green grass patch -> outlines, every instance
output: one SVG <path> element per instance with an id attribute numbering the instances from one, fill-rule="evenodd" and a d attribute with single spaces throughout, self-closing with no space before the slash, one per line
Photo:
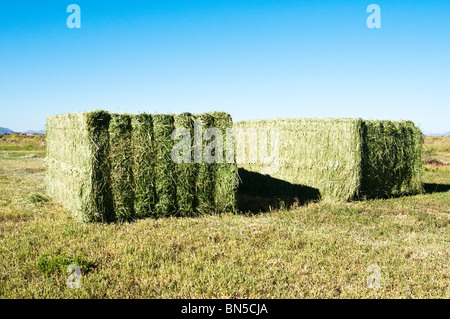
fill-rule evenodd
<path id="1" fill-rule="evenodd" d="M 94 268 L 94 264 L 89 262 L 85 260 L 83 254 L 80 254 L 73 257 L 63 253 L 64 254 L 52 255 L 47 254 L 39 256 L 38 265 L 39 269 L 48 275 L 59 274 L 63 274 L 66 272 L 69 265 L 76 265 L 80 267 L 81 273 L 85 275 Z"/>

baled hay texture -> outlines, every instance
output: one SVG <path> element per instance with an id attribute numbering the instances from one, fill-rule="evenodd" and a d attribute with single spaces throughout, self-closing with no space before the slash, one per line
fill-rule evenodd
<path id="1" fill-rule="evenodd" d="M 110 116 L 107 112 L 101 111 L 94 112 L 69 114 L 48 117 L 46 127 L 47 151 L 46 163 L 47 169 L 47 187 L 49 195 L 61 203 L 75 215 L 79 220 L 87 222 L 106 222 L 114 219 L 114 212 L 112 204 L 112 198 L 109 180 L 109 136 L 108 132 Z"/>
<path id="2" fill-rule="evenodd" d="M 215 212 L 215 191 L 216 163 L 206 163 L 205 160 L 204 151 L 208 144 L 212 142 L 213 138 L 209 141 L 205 139 L 205 131 L 209 128 L 214 128 L 214 118 L 208 113 L 197 115 L 197 120 L 201 122 L 201 133 L 203 137 L 202 142 L 202 159 L 201 163 L 197 164 L 198 168 L 198 173 L 196 183 L 196 210 L 201 214 L 205 214 Z"/>
<path id="3" fill-rule="evenodd" d="M 134 217 L 134 202 L 133 179 L 132 135 L 131 116 L 126 114 L 112 114 L 109 128 L 110 140 L 110 162 L 111 168 L 110 172 L 111 180 L 111 187 L 115 214 L 118 221 L 131 221 Z"/>
<path id="4" fill-rule="evenodd" d="M 276 129 L 279 133 L 279 150 L 278 159 L 270 164 L 263 164 L 259 154 L 249 154 L 255 152 L 255 143 L 248 141 L 247 135 L 245 154 L 243 163 L 238 162 L 238 166 L 248 170 L 265 174 L 270 171 L 270 176 L 294 184 L 307 186 L 319 190 L 322 199 L 329 200 L 348 200 L 356 195 L 360 187 L 361 165 L 361 151 L 362 143 L 360 119 L 282 119 L 278 120 L 264 120 L 241 122 L 236 123 L 234 127 L 243 130 L 247 133 L 253 129 L 257 133 L 256 151 L 260 150 L 263 143 L 271 143 L 271 137 L 264 139 L 265 130 Z M 237 157 L 242 159 L 242 154 L 237 154 Z"/>
<path id="5" fill-rule="evenodd" d="M 175 164 L 176 176 L 176 191 L 178 215 L 183 216 L 189 216 L 193 214 L 195 202 L 195 186 L 198 166 L 194 164 L 192 146 L 194 142 L 194 116 L 189 113 L 184 113 L 174 116 L 174 127 L 179 130 L 186 129 L 190 134 L 188 154 L 179 154 L 182 155 L 188 155 L 190 161 L 177 163 Z M 178 140 L 175 140 L 175 143 L 181 143 L 179 139 L 183 138 L 181 135 Z M 188 151 L 183 149 L 180 152 Z"/>
<path id="6" fill-rule="evenodd" d="M 171 155 L 175 142 L 172 138 L 172 133 L 175 127 L 175 121 L 173 115 L 112 115 L 102 111 L 62 115 L 47 118 L 47 182 L 49 194 L 79 217 L 81 221 L 92 222 L 126 221 L 149 216 L 157 217 L 178 215 L 185 216 L 199 212 L 208 213 L 215 212 L 217 206 L 219 211 L 231 210 L 235 203 L 234 191 L 236 184 L 235 166 L 202 162 L 202 157 L 198 163 L 182 163 L 176 167 Z M 185 113 L 176 117 L 176 127 L 186 126 L 194 140 L 197 133 L 197 146 L 201 158 L 203 148 L 212 142 L 200 138 L 206 129 L 214 126 L 214 117 L 209 114 L 200 115 L 205 125 L 197 132 L 193 127 L 194 116 Z M 224 120 L 223 127 L 231 124 L 231 118 L 222 114 L 217 116 L 219 124 L 221 116 Z"/>
<path id="7" fill-rule="evenodd" d="M 364 121 L 360 119 L 289 119 L 283 120 L 252 121 L 236 123 L 236 127 L 245 129 L 276 128 L 280 129 L 279 169 L 270 175 L 294 184 L 303 185 L 318 189 L 323 199 L 334 200 L 348 200 L 364 196 L 368 197 L 391 196 L 416 193 L 422 191 L 421 176 L 422 167 L 421 160 L 421 150 L 422 132 L 410 121 Z M 267 167 L 259 161 L 255 163 L 251 162 L 237 163 L 250 171 L 263 172 Z M 249 146 L 247 144 L 246 154 L 248 159 Z"/>
<path id="8" fill-rule="evenodd" d="M 155 208 L 155 212 L 157 217 L 171 216 L 175 215 L 177 210 L 176 195 L 176 177 L 175 164 L 172 160 L 171 156 L 171 152 L 175 142 L 170 138 L 174 129 L 174 117 L 170 115 L 157 114 L 153 116 L 156 166 L 155 164 L 155 186 L 157 202 Z"/>
<path id="9" fill-rule="evenodd" d="M 222 133 L 223 141 L 223 163 L 217 163 L 216 165 L 215 198 L 215 202 L 216 208 L 219 213 L 226 212 L 234 212 L 237 208 L 237 189 L 239 180 L 238 177 L 238 171 L 235 159 L 235 151 L 229 147 L 227 149 L 227 137 L 232 139 L 232 136 L 227 136 L 227 128 L 230 129 L 233 125 L 231 116 L 229 114 L 222 112 L 211 112 L 212 117 L 213 115 L 215 127 L 219 129 Z M 227 157 L 233 161 L 227 161 Z"/>
<path id="10" fill-rule="evenodd" d="M 420 193 L 422 190 L 421 176 L 422 172 L 422 146 L 423 136 L 420 130 L 411 121 L 363 121 L 363 166 L 361 194 L 370 197 L 381 197 Z"/>
<path id="11" fill-rule="evenodd" d="M 140 114 L 132 116 L 132 139 L 133 161 L 134 187 L 134 209 L 137 218 L 151 217 L 154 211 L 156 202 L 155 175 L 155 151 L 153 127 L 153 123 L 152 116 L 148 114 Z"/>

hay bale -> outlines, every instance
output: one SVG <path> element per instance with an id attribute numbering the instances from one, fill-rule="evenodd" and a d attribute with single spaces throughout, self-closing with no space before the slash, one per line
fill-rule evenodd
<path id="1" fill-rule="evenodd" d="M 177 132 L 177 138 L 188 139 L 186 142 L 187 149 L 184 148 L 183 140 L 179 140 L 179 145 L 183 145 L 182 149 L 178 150 L 181 161 L 175 164 L 176 176 L 176 184 L 177 188 L 176 191 L 178 214 L 180 216 L 189 216 L 194 213 L 195 197 L 195 186 L 197 175 L 197 167 L 193 162 L 193 157 L 192 146 L 194 142 L 194 116 L 189 113 L 184 113 L 174 116 L 174 125 Z"/>
<path id="2" fill-rule="evenodd" d="M 195 212 L 211 213 L 216 211 L 216 205 L 221 207 L 219 211 L 231 210 L 234 205 L 234 191 L 237 177 L 233 165 L 219 168 L 217 163 L 206 163 L 202 161 L 202 151 L 212 145 L 210 141 L 200 139 L 206 128 L 214 127 L 214 117 L 209 114 L 199 116 L 206 124 L 196 133 L 194 122 L 195 116 L 187 113 L 174 117 L 170 115 L 153 115 L 141 114 L 136 116 L 111 114 L 101 111 L 61 115 L 47 118 L 47 182 L 49 194 L 70 210 L 83 221 L 94 222 L 126 221 L 149 216 L 161 217 L 178 215 L 183 216 L 191 215 Z M 190 140 L 194 137 L 194 145 L 199 152 L 200 158 L 196 164 L 187 162 L 177 165 L 171 160 L 175 142 L 171 137 L 175 127 L 186 127 L 191 135 Z M 223 118 L 222 128 L 231 125 L 231 119 L 222 113 L 218 118 Z M 201 136 L 195 146 L 196 134 Z M 219 160 L 222 155 L 212 152 Z M 217 168 L 221 173 L 216 174 Z"/>
<path id="3" fill-rule="evenodd" d="M 196 187 L 195 208 L 198 213 L 203 214 L 211 213 L 216 211 L 215 202 L 215 187 L 216 167 L 214 163 L 209 163 L 205 162 L 207 153 L 207 147 L 213 141 L 205 139 L 205 133 L 208 128 L 214 128 L 214 119 L 212 115 L 208 113 L 197 115 L 196 118 L 201 126 L 201 137 L 202 135 L 201 144 L 202 153 L 201 163 L 196 163 L 198 171 L 196 182 Z M 199 139 L 196 139 L 196 143 L 198 143 Z"/>
<path id="4" fill-rule="evenodd" d="M 107 222 L 115 219 L 109 177 L 109 130 L 110 115 L 103 111 L 93 111 L 95 112 L 68 114 L 48 117 L 46 125 L 47 152 L 46 163 L 47 171 L 46 184 L 49 195 L 61 203 L 75 215 L 79 220 L 87 222 Z"/>
<path id="5" fill-rule="evenodd" d="M 131 116 L 127 114 L 112 114 L 109 128 L 110 146 L 110 176 L 111 188 L 113 199 L 113 206 L 117 221 L 131 221 L 134 217 L 134 201 L 133 178 L 132 133 Z"/>
<path id="6" fill-rule="evenodd" d="M 153 125 L 152 115 L 146 114 L 139 114 L 133 116 L 131 121 L 132 129 L 133 170 L 134 178 L 134 207 L 136 218 L 142 218 L 152 216 L 154 212 L 156 203 L 155 175 L 155 167 L 156 163 L 155 158 L 155 151 Z"/>
<path id="7" fill-rule="evenodd" d="M 174 128 L 174 119 L 173 115 L 157 114 L 153 116 L 155 147 L 155 157 L 156 161 L 155 166 L 155 190 L 157 202 L 155 206 L 155 214 L 159 217 L 170 216 L 175 215 L 177 210 L 176 195 L 176 178 L 175 163 L 172 161 L 171 154 L 172 149 L 175 143 L 171 138 Z"/>
<path id="8" fill-rule="evenodd" d="M 264 174 L 295 184 L 308 186 L 319 190 L 322 198 L 326 200 L 346 200 L 355 196 L 360 184 L 361 156 L 361 120 L 357 119 L 283 119 L 279 120 L 268 120 L 241 122 L 236 123 L 235 126 L 245 130 L 256 129 L 258 136 L 258 141 L 247 141 L 247 144 L 257 144 L 260 150 L 262 141 L 266 140 L 260 136 L 266 133 L 267 128 L 276 129 L 279 133 L 279 157 L 277 161 L 265 164 L 259 157 L 257 163 L 238 163 L 238 166 L 248 170 Z M 246 147 L 244 156 L 240 155 L 245 160 L 250 157 Z"/>
<path id="9" fill-rule="evenodd" d="M 213 116 L 215 125 L 222 133 L 223 141 L 225 141 L 223 144 L 223 163 L 219 163 L 215 164 L 216 168 L 215 173 L 216 177 L 215 184 L 215 204 L 216 208 L 219 213 L 226 212 L 234 212 L 237 208 L 237 189 L 239 180 L 238 179 L 238 170 L 235 159 L 235 151 L 233 145 L 227 145 L 226 141 L 231 139 L 227 134 L 232 133 L 228 129 L 232 128 L 233 125 L 231 116 L 229 114 L 222 112 L 212 112 L 211 115 Z"/>
<path id="10" fill-rule="evenodd" d="M 244 149 L 244 155 L 238 153 L 236 157 L 245 159 L 238 166 L 248 170 L 264 174 L 295 184 L 311 187 L 319 190 L 322 199 L 334 201 L 345 201 L 365 195 L 369 196 L 392 195 L 403 193 L 417 192 L 421 183 L 420 178 L 420 131 L 410 122 L 391 122 L 385 121 L 383 125 L 359 119 L 282 119 L 278 120 L 249 121 L 235 123 L 235 127 L 245 131 L 249 129 L 257 129 L 259 136 L 264 128 L 275 128 L 279 130 L 279 160 L 269 164 L 262 163 L 260 159 L 255 164 L 248 161 L 249 156 L 249 147 Z M 260 149 L 261 140 L 260 135 L 257 142 Z M 380 154 L 389 154 L 385 158 Z M 374 176 L 380 176 L 377 180 Z M 382 139 L 382 143 L 377 142 Z"/>
<path id="11" fill-rule="evenodd" d="M 362 176 L 361 195 L 369 197 L 379 197 L 394 196 L 406 194 L 420 193 L 422 189 L 421 174 L 422 176 L 422 149 L 421 145 L 423 139 L 421 131 L 410 121 L 363 121 L 363 169 Z"/>

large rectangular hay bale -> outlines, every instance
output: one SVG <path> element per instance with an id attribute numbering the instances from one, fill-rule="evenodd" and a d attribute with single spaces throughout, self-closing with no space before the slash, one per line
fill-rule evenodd
<path id="1" fill-rule="evenodd" d="M 176 176 L 176 191 L 178 215 L 183 216 L 188 216 L 193 214 L 195 210 L 195 186 L 197 177 L 198 167 L 193 161 L 193 153 L 192 146 L 194 143 L 194 116 L 189 113 L 184 113 L 174 116 L 174 123 L 175 129 L 179 130 L 180 137 L 189 139 L 187 154 L 179 154 L 184 160 L 175 164 Z M 183 147 L 180 151 L 180 153 L 186 151 Z M 182 139 L 180 143 L 185 142 Z"/>
<path id="2" fill-rule="evenodd" d="M 197 138 L 195 143 L 201 143 L 201 163 L 196 163 L 197 169 L 198 170 L 196 182 L 196 187 L 195 208 L 198 213 L 203 214 L 214 212 L 216 211 L 215 200 L 216 168 L 216 164 L 205 162 L 205 150 L 211 141 L 205 138 L 205 133 L 207 129 L 214 128 L 214 117 L 208 113 L 204 113 L 196 116 L 197 126 L 200 126 L 199 131 L 195 134 L 201 134 L 202 138 L 201 139 Z M 197 145 L 193 147 L 200 147 Z"/>
<path id="3" fill-rule="evenodd" d="M 420 130 L 411 121 L 363 121 L 363 164 L 361 194 L 370 197 L 380 197 L 401 195 L 405 194 L 418 193 L 422 191 L 422 148 L 423 136 Z"/>
<path id="4" fill-rule="evenodd" d="M 215 173 L 216 177 L 215 186 L 215 202 L 216 208 L 219 213 L 224 212 L 236 212 L 237 206 L 238 173 L 238 169 L 236 163 L 235 151 L 232 144 L 227 144 L 227 139 L 229 140 L 234 137 L 227 134 L 233 133 L 226 129 L 231 129 L 233 126 L 232 118 L 228 113 L 222 112 L 212 112 L 211 114 L 214 119 L 214 125 L 222 132 L 223 146 L 223 163 L 217 163 Z"/>
<path id="5" fill-rule="evenodd" d="M 47 155 L 46 159 L 47 173 L 47 187 L 49 194 L 71 211 L 81 220 L 87 222 L 106 222 L 114 219 L 114 214 L 111 190 L 109 180 L 110 169 L 109 164 L 109 136 L 108 132 L 110 120 L 110 115 L 103 111 L 93 111 L 95 112 L 68 114 L 48 117 L 46 125 Z"/>
<path id="6" fill-rule="evenodd" d="M 152 116 L 148 114 L 139 114 L 132 117 L 132 140 L 133 162 L 134 188 L 134 207 L 136 218 L 142 218 L 152 216 L 154 213 L 156 202 L 155 174 L 156 165 L 153 124 Z"/>
<path id="7" fill-rule="evenodd" d="M 113 205 L 116 219 L 121 222 L 126 221 L 131 221 L 134 217 L 134 205 L 133 172 L 133 164 L 132 133 L 131 116 L 127 114 L 112 114 L 109 128 L 110 150 L 110 180 L 113 199 Z"/>
<path id="8" fill-rule="evenodd" d="M 249 160 L 252 156 L 250 148 L 254 151 L 255 147 L 251 141 L 245 141 L 244 156 L 237 154 L 237 158 L 242 158 L 238 166 L 248 170 L 264 174 L 295 184 L 311 187 L 319 190 L 322 199 L 336 201 L 353 199 L 365 195 L 374 196 L 413 193 L 420 191 L 420 180 L 421 162 L 419 153 L 421 132 L 410 122 L 390 122 L 384 125 L 381 132 L 376 123 L 359 119 L 280 119 L 278 120 L 268 120 L 246 121 L 235 123 L 234 127 L 247 133 L 244 137 L 248 138 L 248 132 L 256 130 L 259 136 L 264 129 L 276 129 L 279 133 L 279 152 L 278 160 L 268 165 L 261 162 L 258 157 L 256 162 Z M 381 160 L 379 154 L 392 152 L 392 155 Z M 384 174 L 377 182 L 372 182 L 380 173 Z M 396 168 L 391 165 L 398 165 L 402 168 Z M 392 178 L 394 186 L 389 183 Z"/>
<path id="9" fill-rule="evenodd" d="M 171 216 L 175 215 L 177 211 L 176 188 L 176 175 L 175 164 L 172 160 L 171 155 L 172 148 L 174 147 L 174 142 L 171 137 L 174 129 L 174 119 L 173 115 L 161 114 L 157 114 L 153 116 L 155 147 L 155 157 L 156 161 L 155 168 L 155 187 L 156 197 L 155 214 L 159 217 Z"/>

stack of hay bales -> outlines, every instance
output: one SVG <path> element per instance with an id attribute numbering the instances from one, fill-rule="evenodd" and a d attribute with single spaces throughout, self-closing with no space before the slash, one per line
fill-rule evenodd
<path id="1" fill-rule="evenodd" d="M 421 154 L 422 132 L 410 121 L 367 121 L 360 119 L 278 119 L 276 120 L 258 120 L 238 122 L 234 124 L 237 138 L 236 156 L 239 167 L 251 171 L 269 175 L 293 184 L 308 186 L 319 190 L 322 200 L 343 201 L 363 197 L 376 197 L 418 193 L 422 191 L 421 176 L 422 169 Z M 277 157 L 271 163 L 263 163 L 260 158 L 256 159 L 255 151 L 268 141 L 263 138 L 268 129 L 277 131 L 279 142 Z M 252 133 L 257 135 L 257 147 L 249 140 Z"/>
<path id="2" fill-rule="evenodd" d="M 93 222 L 127 221 L 147 217 L 184 216 L 236 210 L 237 164 L 217 162 L 211 163 L 176 163 L 172 160 L 171 153 L 177 141 L 172 139 L 172 134 L 175 128 L 186 128 L 191 134 L 194 146 L 194 121 L 208 120 L 201 127 L 201 131 L 214 126 L 214 119 L 218 119 L 224 130 L 232 126 L 231 117 L 225 113 L 216 113 L 196 115 L 185 113 L 180 115 L 160 114 L 156 115 L 144 114 L 135 115 L 125 114 L 112 114 L 102 111 L 60 115 L 48 117 L 46 126 L 47 142 L 47 184 L 49 194 L 70 210 L 82 221 Z"/>

